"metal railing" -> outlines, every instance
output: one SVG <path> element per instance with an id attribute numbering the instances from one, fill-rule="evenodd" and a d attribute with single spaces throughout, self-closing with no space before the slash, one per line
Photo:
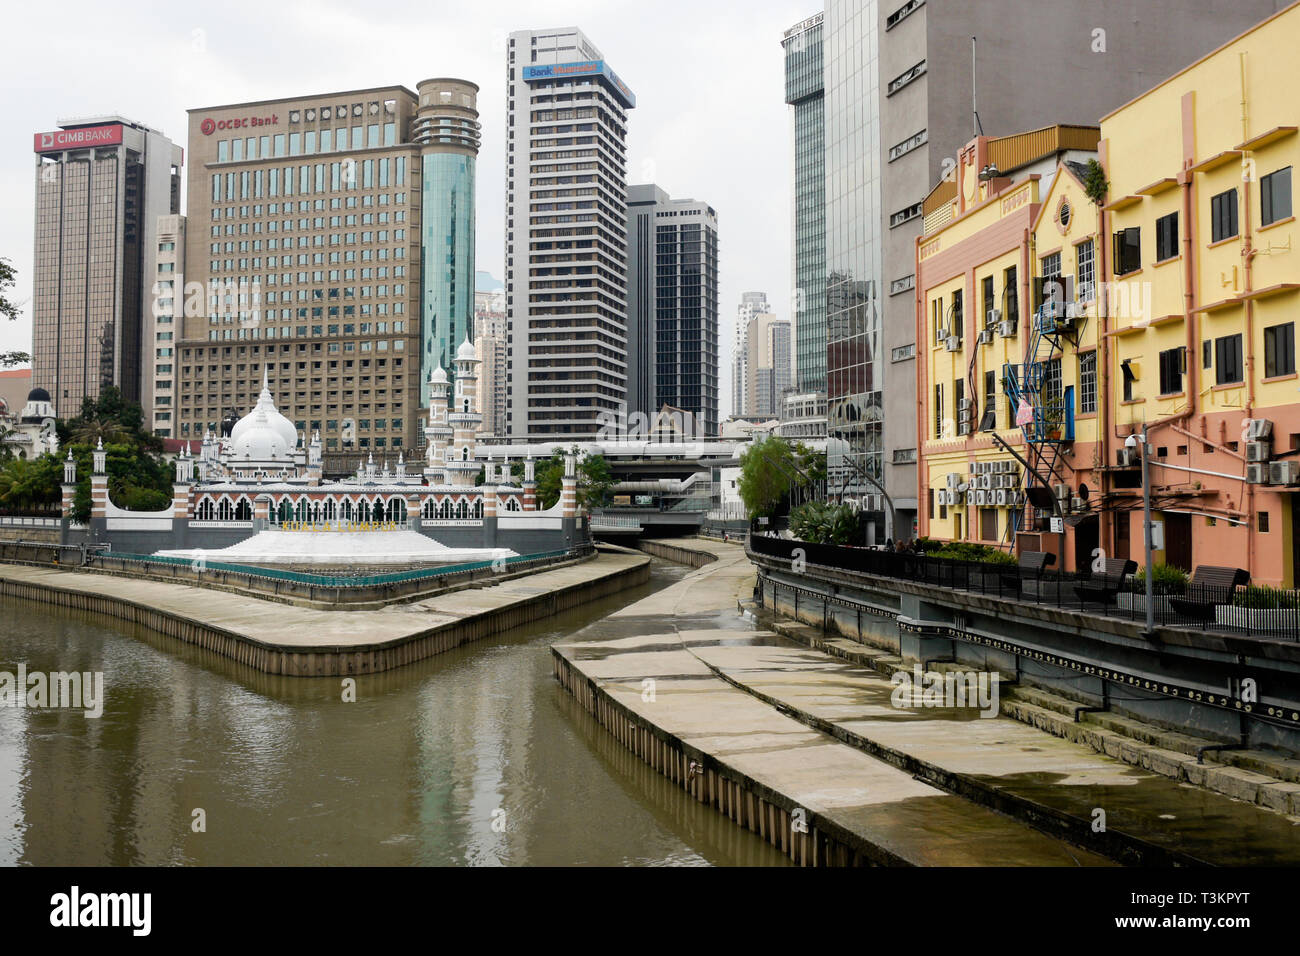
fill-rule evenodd
<path id="1" fill-rule="evenodd" d="M 1145 623 L 1146 607 L 1145 581 L 1140 575 L 1128 575 L 1122 580 L 1084 573 L 1024 570 L 1016 564 L 1004 564 L 948 558 L 924 554 L 817 544 L 755 533 L 749 537 L 748 548 L 757 555 L 793 562 L 796 558 L 810 566 L 864 577 L 902 580 L 1104 617 Z M 1160 589 L 1153 597 L 1155 625 L 1160 626 L 1285 641 L 1300 641 L 1300 590 L 1183 584 Z"/>

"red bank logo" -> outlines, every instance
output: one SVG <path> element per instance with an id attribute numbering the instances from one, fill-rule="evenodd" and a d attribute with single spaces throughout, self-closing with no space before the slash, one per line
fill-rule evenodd
<path id="1" fill-rule="evenodd" d="M 114 145 L 122 144 L 122 128 L 119 124 L 95 127 L 87 127 L 34 134 L 34 152 L 40 152 Z"/>
<path id="2" fill-rule="evenodd" d="M 272 114 L 268 116 L 260 116 L 244 117 L 215 121 L 211 118 L 204 118 L 199 128 L 204 135 L 210 135 L 216 131 L 233 130 L 279 124 L 278 114 Z"/>

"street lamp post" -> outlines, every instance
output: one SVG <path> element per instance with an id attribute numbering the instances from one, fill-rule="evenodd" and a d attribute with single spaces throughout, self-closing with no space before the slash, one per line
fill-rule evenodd
<path id="1" fill-rule="evenodd" d="M 1151 634 L 1154 629 L 1153 573 L 1152 564 L 1152 534 L 1150 480 L 1148 456 L 1149 449 L 1146 423 L 1144 421 L 1141 434 L 1141 471 L 1143 491 L 1143 500 L 1146 609 L 1146 634 Z M 1130 433 L 1125 442 L 1125 448 L 1132 450 L 1138 446 L 1138 437 Z"/>

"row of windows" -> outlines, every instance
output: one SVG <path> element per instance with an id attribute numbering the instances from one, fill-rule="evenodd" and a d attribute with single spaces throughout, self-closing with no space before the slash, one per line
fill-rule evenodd
<path id="1" fill-rule="evenodd" d="M 1285 167 L 1260 178 L 1260 226 L 1264 227 L 1293 216 L 1291 167 Z M 1211 197 L 1211 236 L 1213 243 L 1239 236 L 1238 206 L 1238 191 L 1234 188 Z M 1142 269 L 1141 228 L 1135 226 L 1116 231 L 1114 235 L 1115 275 L 1129 274 Z M 1179 212 L 1174 212 L 1157 219 L 1155 224 L 1156 238 L 1156 263 L 1165 261 L 1179 255 Z"/>
<path id="2" fill-rule="evenodd" d="M 1243 338 L 1241 332 L 1202 342 L 1202 369 L 1214 372 L 1215 386 L 1240 384 L 1244 381 Z M 1292 375 L 1296 370 L 1294 323 L 1283 323 L 1264 329 L 1264 378 Z M 1162 351 L 1158 356 L 1159 394 L 1165 396 L 1181 394 L 1184 390 L 1183 378 L 1187 370 L 1187 360 L 1185 346 Z M 1134 401 L 1137 378 L 1129 359 L 1121 363 L 1124 401 Z"/>

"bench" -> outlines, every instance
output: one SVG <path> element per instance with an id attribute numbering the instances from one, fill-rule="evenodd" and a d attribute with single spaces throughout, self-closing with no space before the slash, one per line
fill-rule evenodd
<path id="1" fill-rule="evenodd" d="M 1130 559 L 1106 558 L 1101 570 L 1093 572 L 1090 578 L 1077 584 L 1074 589 L 1081 601 L 1108 605 L 1113 601 L 1123 585 L 1126 578 L 1137 570 L 1137 562 Z"/>
<path id="2" fill-rule="evenodd" d="M 1019 596 L 1022 592 L 1025 580 L 1040 581 L 1047 567 L 1054 564 L 1056 560 L 1056 555 L 1048 552 L 1024 551 L 1019 554 L 1016 569 L 1014 573 L 1009 570 L 1003 575 L 1003 582 Z"/>
<path id="3" fill-rule="evenodd" d="M 1197 566 L 1188 582 L 1184 596 L 1170 597 L 1170 606 L 1181 617 L 1197 621 L 1204 627 L 1214 617 L 1216 605 L 1231 603 L 1236 588 L 1249 583 L 1250 575 L 1245 569 L 1213 566 Z"/>

